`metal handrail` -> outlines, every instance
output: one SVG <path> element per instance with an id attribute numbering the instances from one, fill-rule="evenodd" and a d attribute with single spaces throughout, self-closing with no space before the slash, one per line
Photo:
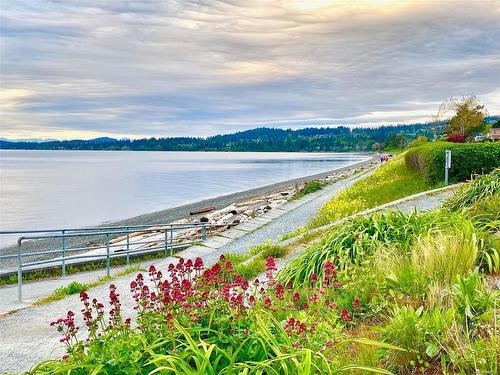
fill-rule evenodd
<path id="1" fill-rule="evenodd" d="M 40 233 L 44 235 L 34 235 L 22 236 L 17 239 L 17 254 L 0 255 L 0 259 L 17 258 L 18 294 L 18 300 L 22 303 L 23 267 L 31 267 L 46 264 L 61 265 L 61 277 L 65 277 L 67 261 L 73 261 L 83 259 L 98 259 L 106 261 L 106 275 L 110 276 L 111 258 L 126 257 L 126 264 L 130 263 L 130 254 L 139 255 L 164 250 L 165 257 L 172 254 L 174 249 L 191 245 L 195 243 L 194 238 L 187 238 L 192 241 L 174 244 L 174 233 L 196 228 L 201 229 L 200 240 L 205 240 L 207 235 L 207 229 L 225 226 L 221 224 L 202 223 L 196 224 L 188 223 L 186 224 L 168 224 L 121 226 L 77 229 L 61 229 L 18 231 L 0 231 L 0 235 L 5 234 L 33 234 Z M 22 253 L 21 248 L 24 241 L 51 239 L 62 241 L 60 249 L 34 252 L 30 253 Z M 94 236 L 98 235 L 107 237 L 103 244 L 76 248 L 66 247 L 65 239 L 72 238 Z M 163 239 L 156 238 L 148 241 L 142 238 L 137 241 L 131 241 L 133 233 L 164 233 Z M 60 257 L 23 263 L 23 258 L 33 256 L 59 253 Z M 68 255 L 68 253 L 75 253 L 84 251 L 88 252 L 94 250 L 105 250 L 105 253 L 98 254 Z M 162 246 L 134 249 L 130 250 L 131 246 L 154 244 L 163 242 Z M 110 243 L 115 235 L 126 235 L 123 243 Z M 122 253 L 111 253 L 112 249 L 117 247 L 125 248 Z"/>
<path id="2" fill-rule="evenodd" d="M 0 231 L 0 235 L 13 234 L 38 233 L 44 233 L 67 232 L 74 232 L 97 231 L 101 230 L 103 231 L 107 231 L 115 229 L 120 229 L 129 228 L 131 229 L 136 228 L 171 227 L 194 226 L 200 226 L 207 223 L 201 223 L 197 224 L 193 223 L 187 223 L 183 224 L 140 224 L 134 225 L 112 226 L 105 227 L 105 226 L 85 228 L 63 228 L 53 229 L 31 230 L 5 231 Z"/>

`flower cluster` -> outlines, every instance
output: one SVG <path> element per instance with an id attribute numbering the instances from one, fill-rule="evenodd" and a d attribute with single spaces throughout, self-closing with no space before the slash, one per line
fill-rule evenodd
<path id="1" fill-rule="evenodd" d="M 74 314 L 72 311 L 68 311 L 66 317 L 57 319 L 57 320 L 50 323 L 51 326 L 56 326 L 58 331 L 61 335 L 60 342 L 65 343 L 69 348 L 72 343 L 77 343 L 77 334 L 79 330 L 79 327 L 75 325 Z"/>
<path id="2" fill-rule="evenodd" d="M 104 305 L 95 299 L 91 299 L 85 291 L 79 294 L 83 305 L 82 313 L 84 322 L 89 332 L 88 340 L 97 339 L 104 334 L 109 335 L 124 333 L 131 329 L 154 334 L 161 331 L 170 332 L 174 320 L 183 326 L 197 326 L 203 328 L 208 328 L 207 332 L 221 331 L 246 336 L 255 324 L 257 314 L 263 309 L 281 321 L 284 329 L 297 347 L 307 343 L 315 333 L 316 318 L 320 316 L 325 316 L 330 323 L 336 325 L 336 319 L 344 324 L 352 324 L 353 312 L 360 309 L 361 303 L 358 297 L 348 306 L 339 307 L 334 301 L 336 291 L 341 285 L 336 279 L 337 271 L 333 262 L 326 262 L 322 273 L 324 277 L 321 281 L 316 274 L 311 275 L 311 287 L 298 290 L 289 285 L 286 286 L 277 282 L 273 276 L 277 268 L 275 259 L 271 257 L 266 258 L 266 281 L 256 279 L 252 284 L 234 272 L 234 265 L 221 255 L 220 261 L 206 268 L 201 258 L 187 260 L 180 258 L 177 264 L 170 263 L 164 272 L 151 265 L 148 270 L 147 278 L 140 272 L 130 284 L 130 290 L 137 316 L 132 329 L 132 318 L 124 319 L 120 297 L 117 288 L 113 283 L 109 287 L 109 303 L 110 309 L 106 321 Z M 76 336 L 78 331 L 74 321 L 74 313 L 68 312 L 67 316 L 54 322 L 63 336 L 61 341 L 70 346 L 77 342 Z"/>

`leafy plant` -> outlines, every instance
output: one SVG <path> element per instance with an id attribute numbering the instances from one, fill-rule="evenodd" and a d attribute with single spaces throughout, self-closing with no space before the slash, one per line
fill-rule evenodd
<path id="1" fill-rule="evenodd" d="M 442 353 L 441 341 L 450 326 L 453 319 L 453 310 L 442 311 L 438 308 L 428 312 L 422 306 L 416 309 L 410 306 L 396 307 L 392 309 L 390 320 L 382 327 L 377 327 L 377 331 L 381 334 L 383 341 L 408 350 L 404 351 L 386 353 L 387 361 L 395 368 L 408 370 L 415 369 L 424 370 L 431 365 L 429 362 L 436 361 Z"/>
<path id="2" fill-rule="evenodd" d="M 292 282 L 296 285 L 303 285 L 313 273 L 320 274 L 322 268 L 326 261 L 333 260 L 340 269 L 344 269 L 352 265 L 359 265 L 366 257 L 371 255 L 383 245 L 394 245 L 403 252 L 407 252 L 417 236 L 423 233 L 427 233 L 431 230 L 436 230 L 444 227 L 451 228 L 462 224 L 462 219 L 458 214 L 453 217 L 449 215 L 431 213 L 418 214 L 414 212 L 407 214 L 395 211 L 384 214 L 373 214 L 366 217 L 358 217 L 331 229 L 324 242 L 320 244 L 315 244 L 289 263 L 278 275 L 279 280 L 285 283 Z"/>
<path id="3" fill-rule="evenodd" d="M 478 268 L 466 275 L 458 275 L 456 284 L 452 285 L 452 290 L 454 298 L 454 302 L 458 313 L 468 328 L 477 323 L 482 318 L 480 317 L 489 311 L 493 304 L 493 296 L 485 291 Z"/>

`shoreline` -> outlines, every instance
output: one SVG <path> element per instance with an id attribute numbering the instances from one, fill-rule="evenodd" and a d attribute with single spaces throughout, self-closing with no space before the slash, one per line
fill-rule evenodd
<path id="1" fill-rule="evenodd" d="M 304 184 L 308 181 L 325 178 L 333 173 L 340 173 L 354 169 L 368 167 L 378 162 L 378 154 L 365 154 L 369 157 L 367 160 L 355 163 L 348 166 L 338 168 L 323 172 L 283 181 L 251 189 L 223 195 L 194 202 L 132 217 L 120 220 L 101 223 L 93 228 L 116 226 L 150 225 L 152 226 L 175 222 L 184 219 L 197 217 L 194 215 L 190 215 L 190 212 L 203 207 L 214 206 L 216 211 L 234 203 L 238 203 L 278 192 L 283 189 L 293 186 L 296 184 L 300 185 Z M 38 240 L 31 243 L 27 241 L 23 247 L 23 253 L 31 253 L 59 246 L 58 240 Z M 17 245 L 0 248 L 0 255 L 17 254 Z M 82 240 L 76 240 L 67 239 L 67 247 L 76 246 L 82 243 Z M 0 269 L 12 265 L 15 261 L 4 259 L 0 264 Z M 88 241 L 93 239 L 87 238 Z"/>
<path id="2" fill-rule="evenodd" d="M 283 181 L 259 187 L 205 199 L 198 201 L 149 213 L 138 215 L 133 217 L 115 221 L 106 222 L 95 227 L 95 228 L 106 226 L 147 225 L 163 224 L 177 221 L 182 219 L 191 217 L 190 212 L 198 208 L 212 206 L 216 207 L 215 210 L 228 206 L 233 203 L 238 203 L 265 195 L 279 192 L 283 188 L 292 186 L 296 184 L 302 184 L 308 181 L 327 177 L 333 173 L 340 173 L 355 168 L 366 166 L 378 161 L 378 154 L 368 155 L 370 159 L 352 164 L 348 166 L 334 169 L 324 172 Z"/>

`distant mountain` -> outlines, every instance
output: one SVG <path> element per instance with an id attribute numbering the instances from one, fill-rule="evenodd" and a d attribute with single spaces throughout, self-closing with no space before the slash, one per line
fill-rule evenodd
<path id="1" fill-rule="evenodd" d="M 372 128 L 353 128 L 343 127 L 307 128 L 295 130 L 263 127 L 230 134 L 218 135 L 205 138 L 187 137 L 136 139 L 138 140 L 123 139 L 119 140 L 107 137 L 102 137 L 90 140 L 74 140 L 39 142 L 15 142 L 4 140 L 0 142 L 0 149 L 69 150 L 121 150 L 144 151 L 283 151 L 296 152 L 355 151 L 368 151 L 389 145 L 396 147 L 420 135 L 424 135 L 430 138 L 442 134 L 443 123 L 439 125 L 425 124 L 411 124 L 409 125 L 387 126 Z"/>
<path id="2" fill-rule="evenodd" d="M 11 142 L 21 142 L 38 143 L 49 142 L 58 141 L 55 139 L 39 139 L 35 138 L 31 139 L 12 139 L 0 138 L 0 141 Z"/>
<path id="3" fill-rule="evenodd" d="M 113 138 L 107 137 L 100 137 L 90 140 L 89 142 L 100 143 L 104 143 L 115 142 L 119 140 Z"/>

